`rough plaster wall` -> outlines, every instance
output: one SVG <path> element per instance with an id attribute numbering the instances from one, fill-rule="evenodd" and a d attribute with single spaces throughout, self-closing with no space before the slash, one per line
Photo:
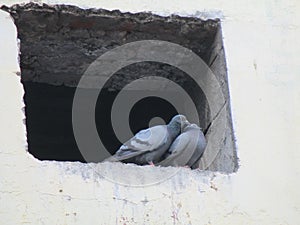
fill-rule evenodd
<path id="1" fill-rule="evenodd" d="M 217 77 L 224 96 L 227 96 L 225 100 L 224 108 L 226 108 L 227 112 L 231 112 L 228 87 L 227 71 L 225 59 L 225 54 L 222 42 L 223 42 L 222 37 L 221 30 L 218 30 L 214 41 L 208 62 L 208 65 L 212 71 Z M 223 144 L 221 145 L 223 150 L 218 151 L 217 159 L 220 159 L 215 161 L 207 168 L 210 170 L 215 171 L 214 168 L 222 168 L 225 170 L 218 170 L 221 172 L 225 171 L 229 171 L 233 168 L 237 171 L 238 160 L 237 155 L 231 150 L 236 148 L 235 143 L 233 132 L 230 132 L 233 130 L 232 126 L 232 122 L 231 113 L 226 114 L 226 124 L 227 128 L 225 132 L 224 140 L 222 140 Z M 219 140 L 214 140 L 215 143 Z"/>
<path id="2" fill-rule="evenodd" d="M 238 149 L 241 166 L 237 173 L 230 175 L 223 175 L 216 173 L 205 174 L 198 171 L 192 171 L 183 168 L 173 177 L 165 182 L 153 186 L 134 188 L 114 184 L 96 175 L 92 164 L 40 162 L 25 152 L 25 127 L 21 121 L 24 116 L 21 109 L 23 105 L 21 101 L 23 93 L 19 78 L 13 73 L 18 70 L 17 65 L 16 31 L 8 14 L 0 12 L 1 37 L 0 104 L 1 115 L 0 156 L 1 161 L 0 180 L 0 224 L 7 224 L 141 224 L 300 224 L 300 202 L 299 185 L 300 165 L 299 142 L 296 137 L 299 132 L 299 102 L 300 98 L 298 89 L 300 82 L 298 75 L 300 46 L 299 41 L 300 28 L 299 3 L 295 1 L 264 1 L 251 1 L 238 4 L 234 1 L 185 1 L 185 3 L 164 1 L 139 1 L 136 5 L 131 1 L 79 2 L 80 6 L 95 6 L 110 9 L 119 8 L 132 11 L 150 10 L 167 14 L 171 12 L 201 15 L 196 13 L 196 9 L 200 11 L 223 10 L 223 30 L 230 84 L 235 131 L 238 142 Z M 150 167 L 137 168 L 128 166 L 126 170 L 146 172 Z M 112 167 L 112 172 L 118 167 L 123 165 L 117 164 Z M 155 168 L 148 171 L 149 176 L 155 172 Z"/>
<path id="3" fill-rule="evenodd" d="M 77 7 L 61 5 L 51 6 L 46 5 L 40 6 L 33 3 L 22 6 L 16 6 L 9 9 L 18 29 L 18 37 L 21 41 L 21 54 L 20 58 L 22 77 L 22 81 L 31 81 L 56 85 L 62 85 L 76 87 L 82 75 L 90 65 L 94 61 L 100 56 L 112 49 L 130 42 L 144 40 L 159 40 L 168 41 L 179 44 L 194 51 L 199 56 L 207 60 L 206 53 L 209 49 L 219 26 L 218 20 L 213 20 L 203 21 L 192 18 L 182 18 L 175 16 L 165 18 L 148 13 L 142 13 L 136 14 L 126 13 L 122 14 L 118 11 L 108 11 L 101 9 L 98 10 L 94 9 L 83 10 Z M 174 76 L 174 70 L 170 67 L 153 64 L 149 64 L 148 67 L 142 70 L 145 66 L 139 65 L 137 70 L 132 66 L 123 69 L 114 76 L 111 82 L 110 89 L 115 90 L 122 89 L 126 83 L 135 79 L 137 71 L 148 76 L 148 71 L 167 74 L 166 77 Z M 177 72 L 175 81 L 183 85 L 184 72 Z M 93 80 L 85 86 L 96 88 Z"/>

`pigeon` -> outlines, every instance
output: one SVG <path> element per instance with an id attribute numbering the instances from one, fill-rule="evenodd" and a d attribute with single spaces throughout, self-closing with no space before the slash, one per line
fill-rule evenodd
<path id="1" fill-rule="evenodd" d="M 119 161 L 129 163 L 134 163 L 140 165 L 145 165 L 150 164 L 152 165 L 160 160 L 162 156 L 169 148 L 171 144 L 174 140 L 189 123 L 184 115 L 176 115 L 171 120 L 168 125 L 159 125 L 145 129 L 140 131 L 133 137 L 123 144 L 115 154 L 104 161 L 114 162 Z"/>
<path id="2" fill-rule="evenodd" d="M 170 147 L 166 154 L 164 155 L 165 159 L 158 163 L 157 165 L 164 166 L 187 166 L 191 167 L 202 155 L 205 149 L 206 145 L 206 140 L 203 133 L 199 127 L 195 124 L 190 124 L 185 127 L 183 131 L 175 140 Z"/>

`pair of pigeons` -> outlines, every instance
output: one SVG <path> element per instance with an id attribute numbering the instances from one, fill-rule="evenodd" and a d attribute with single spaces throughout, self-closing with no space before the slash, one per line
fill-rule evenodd
<path id="1" fill-rule="evenodd" d="M 175 115 L 167 125 L 157 125 L 140 131 L 133 137 L 123 144 L 115 154 L 104 161 L 114 162 L 119 161 L 127 163 L 134 163 L 140 165 L 146 165 L 173 166 L 187 166 L 192 167 L 202 155 L 206 146 L 206 142 L 202 129 L 195 124 L 190 124 L 184 115 Z"/>

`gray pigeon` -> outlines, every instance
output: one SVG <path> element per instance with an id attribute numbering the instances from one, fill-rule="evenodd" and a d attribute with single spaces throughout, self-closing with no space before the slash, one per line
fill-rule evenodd
<path id="1" fill-rule="evenodd" d="M 114 161 L 121 161 L 129 163 L 134 163 L 139 165 L 152 164 L 158 162 L 162 156 L 169 148 L 174 139 L 181 133 L 185 126 L 189 124 L 185 116 L 181 115 L 175 115 L 172 119 L 168 125 L 160 125 L 139 131 L 136 135 L 123 144 L 115 154 L 104 161 L 116 162 Z"/>
<path id="2" fill-rule="evenodd" d="M 166 158 L 157 164 L 161 166 L 187 166 L 191 167 L 202 155 L 205 149 L 206 145 L 206 141 L 203 133 L 200 128 L 195 124 L 190 124 L 184 128 L 183 132 L 177 137 L 170 147 L 165 156 Z"/>

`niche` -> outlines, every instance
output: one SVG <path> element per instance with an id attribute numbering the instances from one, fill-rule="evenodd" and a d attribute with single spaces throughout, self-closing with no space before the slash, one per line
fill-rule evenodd
<path id="1" fill-rule="evenodd" d="M 216 77 L 219 83 L 219 87 L 224 96 L 224 107 L 227 113 L 225 117 L 226 130 L 223 140 L 214 140 L 218 153 L 206 169 L 228 173 L 233 172 L 237 169 L 237 156 L 233 133 L 227 75 L 220 20 L 202 20 L 198 18 L 175 16 L 163 17 L 149 13 L 122 13 L 118 11 L 109 11 L 102 9 L 81 9 L 75 6 L 61 5 L 51 5 L 30 3 L 23 5 L 15 5 L 11 7 L 2 6 L 2 10 L 8 11 L 14 20 L 20 41 L 20 58 L 21 78 L 25 93 L 24 97 L 28 147 L 28 151 L 40 160 L 77 161 L 86 162 L 79 150 L 74 137 L 72 126 L 72 106 L 74 94 L 80 79 L 90 64 L 105 52 L 127 43 L 143 40 L 160 40 L 175 43 L 191 50 L 200 57 L 209 67 Z M 200 124 L 207 137 L 214 138 L 210 129 L 215 118 L 210 117 L 211 110 L 204 92 L 187 74 L 179 69 L 167 64 L 156 62 L 141 62 L 129 65 L 116 72 L 101 91 L 97 101 L 95 119 L 98 133 L 105 146 L 112 154 L 120 147 L 121 143 L 114 133 L 110 119 L 112 103 L 118 94 L 126 85 L 139 78 L 151 76 L 163 77 L 171 80 L 183 88 L 195 103 L 200 120 Z M 177 112 L 176 108 L 162 98 L 150 95 L 137 102 L 131 110 L 128 122 L 133 133 L 147 127 L 152 118 L 159 117 L 168 122 Z M 130 96 L 143 90 L 131 89 L 124 92 Z M 86 88 L 86 92 L 93 92 L 92 88 Z M 180 99 L 179 93 L 174 93 Z M 212 89 L 211 93 L 217 91 Z"/>

